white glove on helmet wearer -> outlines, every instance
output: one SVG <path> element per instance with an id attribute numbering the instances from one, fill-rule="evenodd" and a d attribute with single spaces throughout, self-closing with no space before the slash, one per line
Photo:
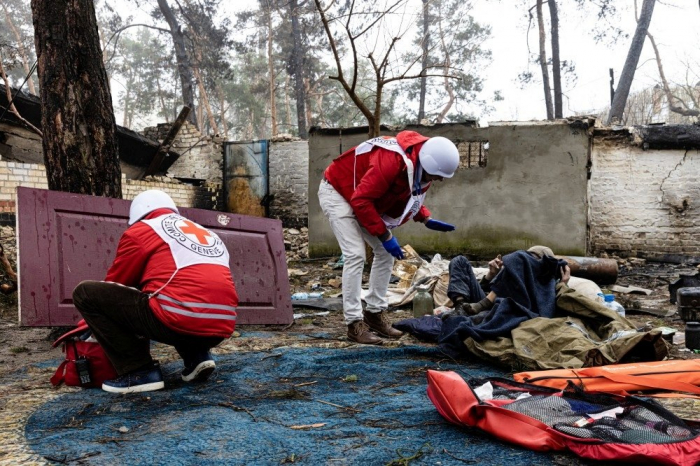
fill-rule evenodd
<path id="1" fill-rule="evenodd" d="M 166 193 L 160 190 L 146 190 L 135 197 L 131 204 L 130 209 L 128 225 L 132 225 L 153 211 L 162 208 L 166 208 L 172 210 L 177 213 L 179 212 L 172 198 Z"/>
<path id="2" fill-rule="evenodd" d="M 451 178 L 454 174 L 459 165 L 459 152 L 455 144 L 445 137 L 432 137 L 425 142 L 419 152 L 419 160 L 422 167 L 428 174 L 445 178 Z"/>

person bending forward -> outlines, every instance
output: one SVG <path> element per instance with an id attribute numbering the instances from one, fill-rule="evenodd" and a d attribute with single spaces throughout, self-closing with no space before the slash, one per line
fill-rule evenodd
<path id="1" fill-rule="evenodd" d="M 438 231 L 451 231 L 455 229 L 453 225 L 430 218 L 430 212 L 422 203 L 432 182 L 452 177 L 459 164 L 459 152 L 451 141 L 443 137 L 428 138 L 412 131 L 402 131 L 395 137 L 379 137 L 371 139 L 341 154 L 326 169 L 318 193 L 321 208 L 328 219 L 344 257 L 342 285 L 344 316 L 350 340 L 365 344 L 380 344 L 384 341 L 373 333 L 389 338 L 399 338 L 403 333 L 392 327 L 386 314 L 387 305 L 386 294 L 392 271 L 394 258 L 403 259 L 403 254 L 400 245 L 392 230 L 411 219 L 424 223 L 427 228 Z M 365 299 L 367 307 L 363 312 L 361 293 L 362 275 L 365 259 L 365 241 L 372 247 L 374 255 L 369 281 L 369 292 Z"/>

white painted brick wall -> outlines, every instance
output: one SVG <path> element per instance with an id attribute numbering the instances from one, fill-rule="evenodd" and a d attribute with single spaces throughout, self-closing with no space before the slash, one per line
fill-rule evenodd
<path id="1" fill-rule="evenodd" d="M 632 255 L 641 252 L 653 254 L 677 254 L 700 255 L 700 153 L 696 151 L 644 150 L 626 145 L 599 143 L 595 140 L 592 151 L 592 174 L 589 185 L 590 250 L 594 255 L 604 250 Z"/>
<path id="2" fill-rule="evenodd" d="M 44 165 L 13 162 L 0 161 L 0 201 L 4 201 L 0 206 L 0 211 L 14 211 L 14 204 L 16 200 L 16 188 L 20 186 L 43 189 L 48 189 Z M 160 189 L 168 193 L 179 207 L 193 207 L 197 188 L 168 177 L 150 177 L 145 180 L 128 180 L 122 174 L 122 191 L 124 199 L 130 200 L 146 189 Z"/>
<path id="3" fill-rule="evenodd" d="M 270 194 L 275 197 L 270 205 L 270 217 L 282 219 L 286 226 L 303 226 L 307 224 L 308 218 L 308 168 L 309 162 L 308 141 L 301 141 L 278 142 L 271 142 L 269 148 L 269 180 Z"/>
<path id="4" fill-rule="evenodd" d="M 222 177 L 223 154 L 221 145 L 215 142 L 208 136 L 204 136 L 189 122 L 184 123 L 170 148 L 181 155 L 168 171 L 169 175 L 181 178 L 190 178 L 221 182 Z M 152 127 L 144 129 L 144 136 L 162 142 L 170 128 L 171 124 L 161 124 L 156 127 Z"/>

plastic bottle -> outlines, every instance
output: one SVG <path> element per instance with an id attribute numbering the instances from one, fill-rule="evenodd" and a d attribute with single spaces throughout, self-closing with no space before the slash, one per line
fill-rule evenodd
<path id="1" fill-rule="evenodd" d="M 620 316 L 625 317 L 625 310 L 623 306 L 614 300 L 614 295 L 610 294 L 604 295 L 605 300 L 604 305 L 618 313 Z"/>
<path id="2" fill-rule="evenodd" d="M 294 293 L 291 297 L 292 300 L 304 300 L 309 298 L 309 294 L 304 292 L 296 292 L 298 293 Z"/>
<path id="3" fill-rule="evenodd" d="M 417 289 L 418 291 L 413 299 L 413 315 L 415 318 L 419 318 L 425 315 L 433 315 L 434 304 L 433 297 L 429 292 L 429 288 L 424 286 L 419 286 Z"/>

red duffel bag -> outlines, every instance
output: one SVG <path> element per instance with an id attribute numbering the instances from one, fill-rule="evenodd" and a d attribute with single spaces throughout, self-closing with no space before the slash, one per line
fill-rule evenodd
<path id="1" fill-rule="evenodd" d="M 66 356 L 65 360 L 60 364 L 50 382 L 55 386 L 64 383 L 69 386 L 78 386 L 86 388 L 101 387 L 104 381 L 114 379 L 118 376 L 113 366 L 109 360 L 100 344 L 92 339 L 83 340 L 80 337 L 90 330 L 85 322 L 81 319 L 77 328 L 63 335 L 54 342 L 54 348 L 63 343 L 63 351 Z"/>
<path id="2" fill-rule="evenodd" d="M 644 464 L 658 464 L 678 466 L 694 466 L 700 462 L 700 431 L 691 427 L 660 405 L 637 397 L 586 393 L 573 386 L 564 391 L 540 386 L 519 383 L 506 379 L 494 378 L 466 381 L 457 373 L 429 370 L 428 375 L 428 396 L 443 417 L 455 424 L 479 428 L 502 440 L 538 451 L 555 451 L 568 450 L 583 458 Z"/>

